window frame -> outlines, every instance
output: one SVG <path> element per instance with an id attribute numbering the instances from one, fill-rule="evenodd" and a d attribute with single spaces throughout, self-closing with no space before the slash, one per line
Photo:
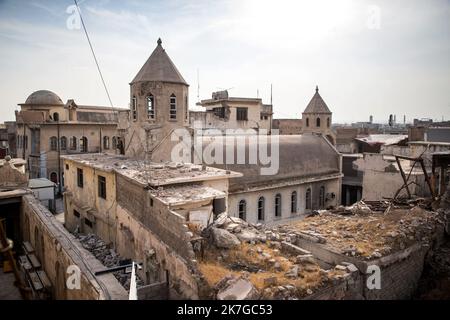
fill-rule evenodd
<path id="1" fill-rule="evenodd" d="M 156 115 L 155 110 L 155 98 L 151 93 L 146 97 L 147 113 L 147 119 L 150 120 L 154 120 Z M 149 101 L 151 102 L 151 106 L 149 105 Z"/>
<path id="2" fill-rule="evenodd" d="M 134 121 L 137 121 L 137 100 L 136 96 L 134 96 L 132 97 L 131 108 L 132 113 L 131 111 L 132 120 Z"/>
<path id="3" fill-rule="evenodd" d="M 84 188 L 84 174 L 83 169 L 79 168 L 77 168 L 77 186 L 80 188 Z"/>
<path id="4" fill-rule="evenodd" d="M 238 204 L 238 217 L 243 220 L 246 221 L 247 203 L 245 199 L 241 199 Z M 242 209 L 241 207 L 242 205 Z"/>
<path id="5" fill-rule="evenodd" d="M 291 194 L 291 214 L 295 214 L 298 213 L 298 196 L 297 191 L 293 191 Z"/>
<path id="6" fill-rule="evenodd" d="M 171 121 L 177 120 L 177 99 L 175 94 L 172 94 L 169 99 L 169 120 L 173 120 Z"/>
<path id="7" fill-rule="evenodd" d="M 248 108 L 246 107 L 236 107 L 236 121 L 248 121 Z"/>
<path id="8" fill-rule="evenodd" d="M 275 195 L 274 208 L 275 209 L 274 214 L 275 218 L 281 218 L 282 216 L 282 197 L 280 193 L 278 193 Z"/>
<path id="9" fill-rule="evenodd" d="M 50 136 L 50 151 L 57 151 L 58 147 L 58 140 L 56 136 L 52 136 L 51 138 Z"/>
<path id="10" fill-rule="evenodd" d="M 102 176 L 103 175 L 99 175 L 97 176 L 98 186 L 98 197 L 106 200 L 107 198 L 106 181 L 106 177 Z"/>
<path id="11" fill-rule="evenodd" d="M 258 221 L 265 221 L 265 198 L 264 196 L 260 196 L 258 199 L 257 217 Z"/>

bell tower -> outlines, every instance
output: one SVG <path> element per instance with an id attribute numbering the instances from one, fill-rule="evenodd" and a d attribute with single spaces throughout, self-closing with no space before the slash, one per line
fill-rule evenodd
<path id="1" fill-rule="evenodd" d="M 188 126 L 189 122 L 188 97 L 188 90 L 189 86 L 169 57 L 162 45 L 161 39 L 158 39 L 156 47 L 148 59 L 134 78 L 130 84 L 130 97 L 129 126 L 125 143 L 126 147 L 126 154 L 130 156 L 140 156 L 146 153 L 151 153 L 152 149 L 165 137 L 171 133 L 174 129 Z"/>

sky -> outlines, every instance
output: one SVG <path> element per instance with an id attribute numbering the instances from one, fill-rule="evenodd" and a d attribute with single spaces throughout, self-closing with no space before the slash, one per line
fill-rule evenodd
<path id="1" fill-rule="evenodd" d="M 262 98 L 264 103 L 270 103 L 270 87 L 273 86 L 274 118 L 299 118 L 318 86 L 321 95 L 333 113 L 333 122 L 346 123 L 368 120 L 371 114 L 376 122 L 387 122 L 389 114 L 396 114 L 398 123 L 405 115 L 408 122 L 415 118 L 450 119 L 450 0 L 382 0 L 316 0 L 312 1 L 286 0 L 166 0 L 162 1 L 112 0 L 77 0 L 115 108 L 129 106 L 129 84 L 156 46 L 157 39 L 161 37 L 163 46 L 190 86 L 190 107 L 195 109 L 197 100 L 210 98 L 213 91 L 228 89 L 230 96 Z M 0 0 L 0 122 L 14 119 L 14 113 L 33 91 L 44 89 L 53 91 L 65 101 L 72 98 L 79 104 L 108 106 L 109 102 L 72 1 L 16 0 Z"/>

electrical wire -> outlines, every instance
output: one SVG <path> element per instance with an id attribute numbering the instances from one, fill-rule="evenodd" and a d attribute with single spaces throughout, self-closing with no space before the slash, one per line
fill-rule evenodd
<path id="1" fill-rule="evenodd" d="M 84 31 L 91 50 L 96 65 L 102 82 L 105 90 L 113 112 L 114 112 L 114 109 L 111 97 L 107 88 L 107 86 L 102 73 L 95 53 L 84 22 L 80 9 L 78 5 L 77 0 L 74 0 L 75 5 L 79 14 L 81 23 Z"/>

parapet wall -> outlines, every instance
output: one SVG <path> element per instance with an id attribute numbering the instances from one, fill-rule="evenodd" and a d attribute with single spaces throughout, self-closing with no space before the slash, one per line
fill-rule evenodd
<path id="1" fill-rule="evenodd" d="M 105 268 L 93 255 L 84 249 L 81 245 L 56 219 L 40 202 L 31 195 L 25 195 L 22 199 L 21 222 L 22 230 L 21 230 L 24 241 L 29 241 L 33 246 L 44 270 L 49 278 L 53 286 L 53 298 L 58 299 L 102 300 L 109 299 L 128 299 L 128 294 L 112 274 L 106 274 L 99 276 L 95 276 L 94 272 Z M 80 288 L 68 289 L 66 283 L 67 279 L 72 273 L 67 273 L 69 266 L 77 266 L 80 270 Z"/>

